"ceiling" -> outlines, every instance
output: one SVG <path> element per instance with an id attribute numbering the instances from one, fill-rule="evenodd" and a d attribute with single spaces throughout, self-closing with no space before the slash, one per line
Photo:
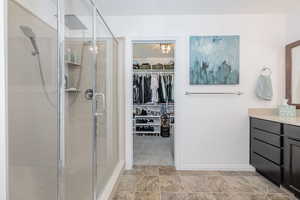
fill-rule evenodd
<path id="1" fill-rule="evenodd" d="M 182 14 L 186 15 L 193 14 L 253 14 L 276 13 L 281 14 L 295 12 L 300 11 L 300 0 L 96 0 L 99 7 L 103 14 L 107 16 L 138 15 L 161 15 Z"/>

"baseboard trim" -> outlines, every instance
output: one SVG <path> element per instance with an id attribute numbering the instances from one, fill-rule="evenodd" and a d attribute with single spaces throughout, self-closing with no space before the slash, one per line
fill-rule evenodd
<path id="1" fill-rule="evenodd" d="M 113 196 L 116 191 L 119 180 L 119 178 L 122 173 L 124 169 L 125 161 L 123 160 L 124 161 L 120 161 L 117 166 L 116 166 L 112 175 L 106 186 L 103 191 L 102 195 L 97 199 L 99 200 L 108 200 L 112 199 Z"/>
<path id="2" fill-rule="evenodd" d="M 213 171 L 255 171 L 255 167 L 254 169 L 251 165 L 243 164 L 182 164 L 178 170 L 196 170 Z"/>

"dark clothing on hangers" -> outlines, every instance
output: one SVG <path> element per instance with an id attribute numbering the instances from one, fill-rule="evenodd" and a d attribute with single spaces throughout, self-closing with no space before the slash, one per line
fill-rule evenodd
<path id="1" fill-rule="evenodd" d="M 173 103 L 174 101 L 172 96 L 173 96 L 172 92 L 173 93 L 172 89 L 173 91 L 173 85 L 172 87 L 173 81 L 173 77 L 171 75 L 167 75 L 169 76 L 166 76 L 166 88 L 167 92 L 168 102 L 172 102 Z"/>
<path id="2" fill-rule="evenodd" d="M 142 86 L 143 80 L 143 76 L 138 75 L 134 75 L 133 78 L 133 101 L 135 104 L 139 104 L 143 103 L 143 84 Z"/>
<path id="3" fill-rule="evenodd" d="M 144 103 L 151 103 L 152 99 L 151 81 L 151 75 L 147 75 L 145 76 L 144 77 Z"/>
<path id="4" fill-rule="evenodd" d="M 161 75 L 160 74 L 158 81 L 159 81 L 159 85 L 158 92 L 159 103 L 165 103 L 165 101 L 163 93 L 162 82 L 161 83 L 162 79 Z"/>
<path id="5" fill-rule="evenodd" d="M 133 103 L 136 104 L 156 103 L 157 102 L 152 102 L 152 93 L 153 91 L 151 87 L 151 74 L 134 74 L 133 77 Z M 158 97 L 158 103 L 174 102 L 173 95 L 173 85 L 174 81 L 172 75 L 164 75 L 160 74 L 158 77 L 158 87 L 157 91 Z"/>

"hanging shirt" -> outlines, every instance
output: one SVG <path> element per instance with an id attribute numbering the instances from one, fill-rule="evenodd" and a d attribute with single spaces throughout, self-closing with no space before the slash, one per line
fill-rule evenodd
<path id="1" fill-rule="evenodd" d="M 167 96 L 166 89 L 165 78 L 162 74 L 161 78 L 162 92 L 164 101 L 165 101 Z"/>
<path id="2" fill-rule="evenodd" d="M 148 103 L 152 102 L 152 97 L 151 82 L 151 75 L 145 75 L 144 78 L 144 89 L 143 87 L 144 93 L 144 102 L 145 104 Z"/>
<path id="3" fill-rule="evenodd" d="M 171 97 L 173 103 L 174 101 L 174 78 L 175 77 L 171 76 Z"/>
<path id="4" fill-rule="evenodd" d="M 159 101 L 158 94 L 159 82 L 158 75 L 156 74 L 152 74 L 151 78 L 151 82 L 152 98 L 152 103 L 158 103 Z"/>

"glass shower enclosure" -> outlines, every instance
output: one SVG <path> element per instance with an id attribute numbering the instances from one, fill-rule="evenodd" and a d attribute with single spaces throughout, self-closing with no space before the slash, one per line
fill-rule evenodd
<path id="1" fill-rule="evenodd" d="M 8 107 L 9 175 L 9 200 L 35 200 L 93 200 L 100 199 L 115 168 L 120 160 L 119 152 L 118 107 L 118 42 L 104 21 L 96 5 L 94 0 L 62 0 L 54 1 L 8 0 Z"/>

